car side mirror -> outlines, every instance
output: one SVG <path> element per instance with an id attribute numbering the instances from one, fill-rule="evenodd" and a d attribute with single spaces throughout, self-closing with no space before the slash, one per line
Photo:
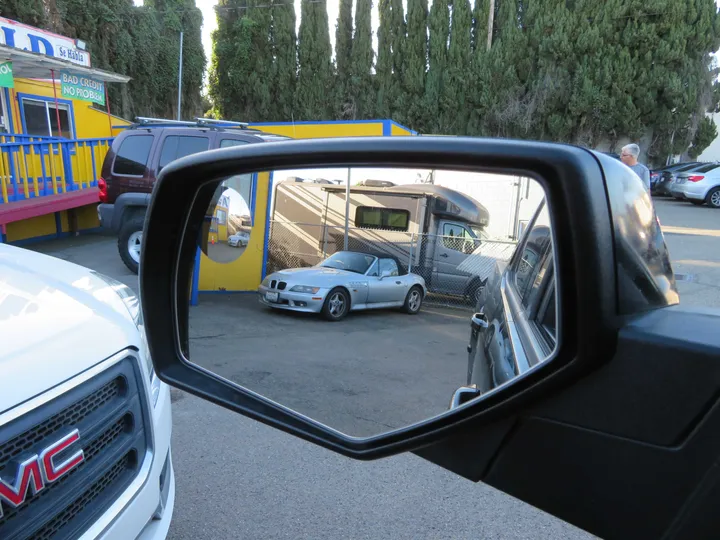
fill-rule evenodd
<path id="1" fill-rule="evenodd" d="M 381 280 L 385 278 L 389 277 L 392 275 L 391 271 L 387 270 L 385 270 L 380 273 L 379 278 Z"/>
<path id="2" fill-rule="evenodd" d="M 165 167 L 157 180 L 145 224 L 140 282 L 146 333 L 155 370 L 161 380 L 204 399 L 344 455 L 360 459 L 372 459 L 411 450 L 418 451 L 476 425 L 479 435 L 553 395 L 558 389 L 591 372 L 610 358 L 618 336 L 617 298 L 635 301 L 652 290 L 654 303 L 671 298 L 675 287 L 667 276 L 633 270 L 632 279 L 646 279 L 636 298 L 617 295 L 615 251 L 642 244 L 643 235 L 618 245 L 610 207 L 629 212 L 637 200 L 652 206 L 639 178 L 610 157 L 571 145 L 473 138 L 421 136 L 284 141 L 215 150 L 180 158 Z M 482 254 L 439 269 L 433 251 L 439 237 L 413 209 L 433 208 L 435 221 L 449 218 L 485 228 L 491 237 L 510 238 L 507 220 L 472 197 L 432 185 L 380 188 L 355 184 L 384 169 L 388 179 L 412 178 L 431 170 L 438 185 L 446 177 L 482 182 L 487 176 L 506 175 L 511 201 L 518 176 L 532 181 L 531 197 L 516 211 L 517 219 L 529 221 L 523 241 L 537 257 L 523 258 L 525 244 L 484 241 Z M 225 177 L 255 173 L 253 238 L 265 238 L 264 248 L 247 250 L 237 262 L 211 264 L 197 243 L 203 220 Z M 484 313 L 495 333 L 480 333 L 483 347 L 495 357 L 471 370 L 476 380 L 467 380 L 469 358 L 466 348 L 477 291 L 487 282 L 497 283 L 498 311 Z M 393 254 L 407 270 L 391 287 L 376 287 L 363 276 L 379 253 Z M 289 177 L 354 178 L 348 187 L 284 182 Z M 244 332 L 227 332 L 212 340 L 200 338 L 243 324 Z M 523 276 L 489 280 L 500 268 Z M 335 322 L 323 323 L 303 315 L 313 312 Z M 396 318 L 398 311 L 415 316 L 410 324 Z M 383 307 L 351 320 L 353 311 Z M 439 305 L 440 311 L 424 314 L 421 305 Z M 287 311 L 299 311 L 298 318 L 275 315 Z M 263 294 L 223 296 L 241 290 Z M 306 347 L 313 342 L 323 346 L 311 354 Z M 462 308 L 456 312 L 446 309 L 450 300 Z M 651 229 L 654 222 L 644 214 L 639 217 Z M 398 330 L 387 334 L 376 330 L 397 326 Z M 642 259 L 628 258 L 628 264 L 643 265 Z M 614 185 L 605 182 L 617 175 L 623 177 Z M 303 329 L 288 333 L 288 326 L 298 324 Z M 450 344 L 443 336 L 462 336 Z M 419 371 L 416 356 L 425 355 Z M 277 210 L 288 201 L 296 205 Z"/>

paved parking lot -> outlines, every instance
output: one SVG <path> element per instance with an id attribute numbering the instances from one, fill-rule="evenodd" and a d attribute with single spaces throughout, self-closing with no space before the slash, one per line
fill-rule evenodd
<path id="1" fill-rule="evenodd" d="M 414 316 L 392 310 L 353 312 L 340 322 L 330 323 L 313 314 L 295 313 L 271 309 L 260 304 L 254 294 L 231 294 L 227 295 L 201 295 L 199 306 L 190 311 L 190 359 L 209 370 L 339 430 L 354 436 L 370 436 L 417 422 L 445 411 L 455 390 L 466 382 L 469 321 L 467 312 L 429 308 Z"/>
<path id="2" fill-rule="evenodd" d="M 295 538 L 573 538 L 591 538 L 587 534 L 487 486 L 463 480 L 410 454 L 368 463 L 351 461 L 177 391 L 173 391 L 174 409 L 173 453 L 177 477 L 177 495 L 171 539 Z M 441 310 L 414 317 L 393 313 L 358 314 L 346 320 L 342 336 L 331 347 L 319 348 L 308 329 L 322 328 L 325 323 L 304 317 L 276 316 L 258 308 L 251 297 L 236 302 L 229 296 L 216 296 L 193 311 L 195 338 L 221 343 L 210 331 L 249 338 L 244 348 L 231 353 L 243 362 L 233 362 L 227 350 L 240 346 L 241 340 L 226 341 L 222 347 L 225 356 L 197 353 L 198 363 L 213 362 L 231 378 L 248 377 L 262 392 L 279 392 L 283 402 L 325 414 L 327 423 L 344 422 L 362 429 L 375 429 L 378 417 L 360 423 L 350 410 L 334 409 L 319 402 L 299 403 L 297 395 L 307 395 L 307 388 L 289 386 L 285 374 L 297 368 L 298 342 L 325 355 L 315 364 L 302 366 L 308 368 L 299 385 L 329 384 L 328 364 L 337 357 L 336 344 L 355 360 L 342 375 L 349 384 L 339 386 L 338 403 L 367 404 L 367 394 L 348 395 L 354 370 L 386 365 L 379 352 L 395 343 L 384 327 L 391 321 L 409 333 L 406 357 L 449 355 L 449 347 L 459 339 L 457 365 L 440 366 L 423 362 L 403 374 L 402 384 L 375 376 L 379 398 L 400 401 L 384 402 L 383 410 L 409 399 L 405 386 L 413 382 L 432 381 L 439 394 L 423 405 L 446 404 L 445 388 L 464 367 L 465 326 Z M 657 208 L 671 252 L 683 305 L 720 307 L 720 211 L 669 200 L 657 200 Z M 117 255 L 114 238 L 88 236 L 35 245 L 35 249 L 83 264 L 137 288 L 137 278 L 127 271 Z M 375 410 L 394 425 L 413 420 L 415 401 L 404 414 Z M 234 327 L 235 313 L 250 320 Z M 267 354 L 252 354 L 252 350 L 264 350 Z M 369 346 L 374 354 L 362 353 Z"/>

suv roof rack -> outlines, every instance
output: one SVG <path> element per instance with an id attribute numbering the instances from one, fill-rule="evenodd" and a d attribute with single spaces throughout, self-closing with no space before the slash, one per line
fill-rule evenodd
<path id="1" fill-rule="evenodd" d="M 218 119 L 202 118 L 199 117 L 194 120 L 199 124 L 203 124 L 212 126 L 223 127 L 236 127 L 245 128 L 249 127 L 249 123 L 245 122 L 240 122 L 221 120 Z"/>
<path id="2" fill-rule="evenodd" d="M 234 128 L 247 129 L 250 131 L 257 131 L 249 129 L 249 124 L 245 122 L 238 122 L 198 117 L 193 120 L 187 121 L 148 117 L 141 117 L 137 116 L 133 127 L 173 126 L 196 127 L 205 127 L 213 129 L 230 128 Z"/>

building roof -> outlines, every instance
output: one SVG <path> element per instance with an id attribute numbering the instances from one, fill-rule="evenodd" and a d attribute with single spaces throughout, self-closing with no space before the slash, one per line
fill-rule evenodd
<path id="1" fill-rule="evenodd" d="M 108 82 L 127 83 L 131 78 L 127 76 L 90 67 L 83 66 L 69 61 L 53 57 L 0 44 L 0 61 L 12 61 L 13 69 L 13 77 L 18 78 L 47 79 L 51 78 L 51 70 L 58 72 L 63 71 L 78 75 L 82 75 L 97 80 Z"/>

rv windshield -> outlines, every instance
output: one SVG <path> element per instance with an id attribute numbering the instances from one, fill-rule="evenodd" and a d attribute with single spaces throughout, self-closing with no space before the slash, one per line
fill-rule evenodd
<path id="1" fill-rule="evenodd" d="M 329 257 L 317 266 L 345 270 L 361 274 L 365 274 L 375 260 L 375 257 L 369 254 L 353 252 L 338 252 Z"/>

